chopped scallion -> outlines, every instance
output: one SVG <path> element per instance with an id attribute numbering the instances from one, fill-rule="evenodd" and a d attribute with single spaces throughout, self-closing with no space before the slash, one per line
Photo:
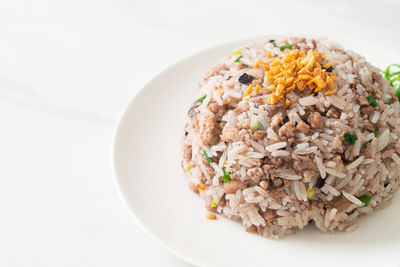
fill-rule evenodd
<path id="1" fill-rule="evenodd" d="M 208 95 L 205 95 L 203 96 L 194 102 L 196 102 L 201 103 L 207 96 Z"/>
<path id="2" fill-rule="evenodd" d="M 234 62 L 239 63 L 237 62 L 241 62 L 240 61 L 243 56 L 241 54 Z"/>
<path id="3" fill-rule="evenodd" d="M 227 169 L 225 168 L 223 168 L 223 172 L 224 174 L 222 178 L 222 179 L 224 182 L 228 182 L 231 181 L 230 172 L 225 170 Z"/>
<path id="4" fill-rule="evenodd" d="M 280 50 L 283 51 L 286 49 L 292 49 L 292 45 L 290 44 L 287 44 L 280 46 Z"/>
<path id="5" fill-rule="evenodd" d="M 344 134 L 344 137 L 345 139 L 349 144 L 353 145 L 355 144 L 357 140 L 357 136 L 347 132 L 347 133 Z"/>
<path id="6" fill-rule="evenodd" d="M 211 159 L 207 154 L 206 150 L 203 150 L 203 152 L 207 162 L 210 163 L 211 161 Z"/>
<path id="7" fill-rule="evenodd" d="M 250 129 L 253 131 L 255 131 L 259 129 L 259 125 L 257 117 L 255 114 L 252 114 L 251 118 L 250 119 Z"/>
<path id="8" fill-rule="evenodd" d="M 215 207 L 219 205 L 214 201 L 212 199 L 211 203 L 211 207 Z"/>
<path id="9" fill-rule="evenodd" d="M 368 206 L 371 200 L 371 196 L 367 195 L 363 195 L 356 198 L 358 199 L 365 204 L 364 205 L 364 206 Z"/>
<path id="10" fill-rule="evenodd" d="M 315 190 L 312 188 L 308 188 L 307 191 L 307 197 L 308 199 L 312 199 L 313 198 L 315 194 Z"/>
<path id="11" fill-rule="evenodd" d="M 257 117 L 258 121 L 258 126 L 259 130 L 265 130 L 265 129 L 262 123 L 260 122 L 259 117 Z"/>
<path id="12" fill-rule="evenodd" d="M 376 101 L 375 97 L 371 94 L 370 94 L 366 97 L 367 99 L 370 103 L 371 106 L 375 108 L 376 106 L 377 108 L 378 104 Z"/>
<path id="13" fill-rule="evenodd" d="M 387 104 L 388 105 L 390 105 L 394 103 L 391 99 Z"/>

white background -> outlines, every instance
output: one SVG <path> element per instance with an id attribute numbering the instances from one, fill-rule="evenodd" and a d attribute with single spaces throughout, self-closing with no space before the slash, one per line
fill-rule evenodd
<path id="1" fill-rule="evenodd" d="M 181 260 L 170 254 L 142 232 L 124 208 L 115 189 L 111 169 L 111 144 L 113 131 L 119 115 L 131 97 L 143 84 L 169 65 L 195 52 L 211 46 L 242 37 L 282 32 L 318 34 L 330 36 L 351 35 L 372 41 L 391 34 L 393 42 L 390 46 L 396 48 L 400 42 L 399 1 L 265 1 L 248 0 L 244 1 L 155 1 L 101 0 L 37 1 L 1 0 L 0 6 L 0 266 L 189 266 Z"/>

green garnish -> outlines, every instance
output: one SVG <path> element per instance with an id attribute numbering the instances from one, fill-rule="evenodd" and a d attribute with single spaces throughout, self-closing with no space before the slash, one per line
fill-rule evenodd
<path id="1" fill-rule="evenodd" d="M 228 182 L 231 181 L 230 172 L 225 170 L 227 169 L 225 168 L 223 168 L 223 172 L 224 174 L 222 178 L 222 179 L 224 182 Z"/>
<path id="2" fill-rule="evenodd" d="M 212 199 L 211 203 L 211 207 L 215 207 L 219 205 L 214 201 Z"/>
<path id="3" fill-rule="evenodd" d="M 364 205 L 364 206 L 368 206 L 371 200 L 371 197 L 368 195 L 363 195 L 356 198 L 358 199 L 365 204 Z"/>
<path id="4" fill-rule="evenodd" d="M 390 105 L 394 103 L 391 99 L 387 104 L 388 105 Z"/>
<path id="5" fill-rule="evenodd" d="M 208 95 L 204 95 L 204 96 L 195 101 L 196 102 L 201 103 L 207 96 Z"/>
<path id="6" fill-rule="evenodd" d="M 250 119 L 250 129 L 253 131 L 255 131 L 259 129 L 259 125 L 257 117 L 255 114 L 252 114 L 251 118 Z"/>
<path id="7" fill-rule="evenodd" d="M 398 100 L 400 100 L 400 64 L 391 64 L 383 71 L 379 69 L 379 70 L 383 75 L 385 79 L 389 81 L 391 86 L 395 89 L 396 97 L 397 95 Z"/>
<path id="8" fill-rule="evenodd" d="M 250 119 L 250 128 L 253 132 L 259 130 L 265 130 L 264 126 L 263 125 L 259 120 L 257 115 L 253 114 L 252 115 Z"/>
<path id="9" fill-rule="evenodd" d="M 292 49 L 292 45 L 290 44 L 286 44 L 281 46 L 280 45 L 280 50 L 283 51 L 287 48 L 288 49 Z"/>
<path id="10" fill-rule="evenodd" d="M 333 230 L 336 231 L 340 229 L 336 226 Z"/>
<path id="11" fill-rule="evenodd" d="M 203 152 L 207 162 L 210 163 L 211 161 L 211 159 L 207 154 L 206 152 L 203 148 Z"/>
<path id="12" fill-rule="evenodd" d="M 374 106 L 374 108 L 378 106 L 377 102 L 376 101 L 376 100 L 372 94 L 370 94 L 366 97 L 367 99 L 370 103 L 373 108 Z"/>
<path id="13" fill-rule="evenodd" d="M 243 56 L 241 55 L 233 62 L 240 62 L 240 61 Z"/>
<path id="14" fill-rule="evenodd" d="M 308 199 L 312 199 L 313 198 L 315 194 L 315 190 L 312 188 L 308 188 L 307 191 L 307 197 Z"/>
<path id="15" fill-rule="evenodd" d="M 357 136 L 347 132 L 347 133 L 344 134 L 344 137 L 345 139 L 349 144 L 353 145 L 355 144 L 357 140 Z"/>
<path id="16" fill-rule="evenodd" d="M 243 63 L 242 64 L 243 67 L 248 67 L 248 65 Z"/>

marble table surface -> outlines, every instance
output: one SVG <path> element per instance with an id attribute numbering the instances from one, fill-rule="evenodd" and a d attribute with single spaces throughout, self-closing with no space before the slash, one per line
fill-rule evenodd
<path id="1" fill-rule="evenodd" d="M 400 39 L 400 22 L 397 18 L 400 1 L 319 1 L 315 0 L 259 1 L 194 1 L 84 0 L 52 1 L 2 0 L 0 6 L 0 172 L 0 266 L 191 266 L 172 255 L 141 231 L 122 204 L 115 188 L 111 170 L 111 146 L 112 136 L 118 117 L 134 92 L 160 71 L 182 58 L 208 47 L 238 38 L 280 32 L 318 34 L 333 36 L 344 34 L 375 41 L 391 34 L 395 50 Z"/>

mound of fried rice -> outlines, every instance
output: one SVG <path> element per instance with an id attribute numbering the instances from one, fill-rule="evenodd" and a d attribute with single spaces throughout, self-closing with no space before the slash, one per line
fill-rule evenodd
<path id="1" fill-rule="evenodd" d="M 182 166 L 189 179 L 189 187 L 204 198 L 207 211 L 206 218 L 213 219 L 219 214 L 241 221 L 248 232 L 255 232 L 270 238 L 279 238 L 311 224 L 324 232 L 352 231 L 357 228 L 357 219 L 361 216 L 390 205 L 393 194 L 399 186 L 400 148 L 399 134 L 400 130 L 399 103 L 392 88 L 375 67 L 370 64 L 361 56 L 327 39 L 286 38 L 281 40 L 267 40 L 261 43 L 255 43 L 230 52 L 216 67 L 206 74 L 200 85 L 198 97 L 189 110 L 183 141 L 183 157 Z"/>

